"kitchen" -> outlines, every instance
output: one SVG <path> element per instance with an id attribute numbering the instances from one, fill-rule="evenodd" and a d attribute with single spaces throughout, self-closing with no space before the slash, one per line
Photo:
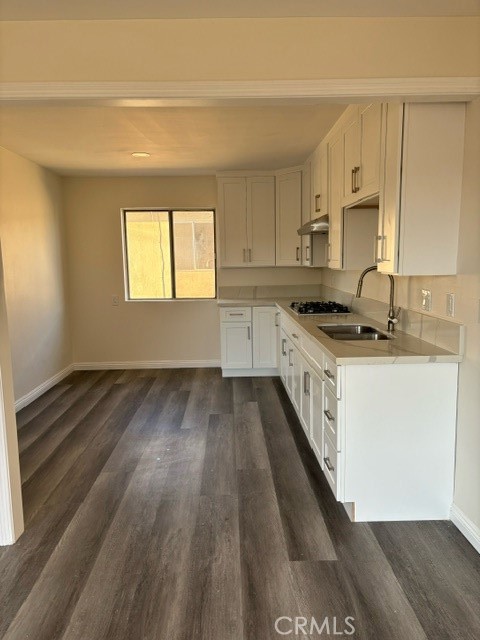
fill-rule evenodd
<path id="1" fill-rule="evenodd" d="M 476 390 L 478 386 L 478 101 L 471 101 L 477 95 L 474 89 L 467 90 L 464 85 L 451 91 L 458 91 L 453 101 L 448 96 L 447 83 L 436 80 L 429 86 L 427 81 L 422 90 L 424 94 L 435 94 L 434 102 L 459 108 L 466 101 L 466 108 L 462 110 L 465 118 L 465 144 L 459 135 L 452 136 L 452 142 L 462 141 L 462 150 L 446 154 L 450 163 L 449 171 L 454 171 L 454 180 L 434 176 L 436 188 L 440 186 L 439 193 L 429 191 L 429 204 L 434 198 L 441 200 L 435 207 L 425 206 L 425 203 L 413 203 L 411 210 L 402 210 L 402 216 L 383 219 L 379 228 L 379 211 L 385 211 L 382 200 L 387 191 L 379 189 L 387 175 L 398 181 L 398 162 L 389 174 L 373 175 L 371 183 L 358 199 L 357 192 L 346 194 L 339 189 L 364 190 L 365 182 L 363 173 L 354 169 L 360 165 L 355 160 L 343 173 L 342 180 L 336 181 L 333 192 L 328 182 L 340 166 L 338 148 L 335 146 L 335 130 L 331 139 L 330 151 L 333 149 L 333 158 L 328 158 L 329 148 L 327 147 L 327 166 L 330 159 L 333 159 L 332 170 L 322 173 L 322 163 L 315 162 L 322 154 L 325 157 L 325 147 L 320 147 L 331 128 L 345 113 L 346 103 L 358 106 L 352 107 L 357 113 L 369 104 L 379 111 L 381 127 L 386 125 L 384 106 L 399 108 L 397 99 L 390 96 L 386 82 L 380 91 L 380 99 L 368 99 L 362 92 L 365 92 L 365 81 L 362 88 L 356 88 L 358 99 L 334 99 L 334 88 L 330 100 L 332 106 L 336 104 L 337 114 L 334 116 L 332 111 L 330 125 L 311 137 L 306 154 L 281 164 L 278 162 L 269 166 L 264 162 L 261 169 L 247 166 L 247 162 L 226 167 L 230 175 L 222 175 L 225 166 L 216 164 L 217 175 L 210 171 L 206 175 L 181 175 L 148 176 L 146 171 L 137 169 L 136 176 L 102 175 L 100 171 L 82 175 L 78 172 L 57 177 L 54 172 L 41 169 L 42 162 L 22 159 L 28 154 L 1 141 L 8 150 L 2 153 L 2 181 L 7 176 L 9 185 L 13 185 L 6 191 L 4 188 L 1 213 L 10 209 L 18 214 L 26 207 L 29 193 L 22 194 L 21 206 L 16 201 L 27 178 L 32 194 L 41 194 L 44 209 L 50 201 L 57 220 L 65 219 L 63 229 L 49 236 L 49 259 L 55 256 L 59 272 L 66 261 L 67 267 L 54 293 L 55 319 L 51 326 L 54 330 L 44 332 L 45 340 L 36 340 L 33 323 L 25 329 L 25 307 L 13 299 L 11 285 L 20 283 L 18 270 L 15 275 L 9 267 L 15 263 L 15 243 L 11 241 L 15 234 L 21 231 L 25 242 L 25 226 L 22 231 L 5 216 L 2 236 L 7 292 L 7 308 L 10 314 L 11 347 L 14 354 L 17 409 L 22 406 L 33 417 L 35 402 L 43 402 L 37 392 L 39 388 L 47 394 L 55 393 L 42 384 L 53 379 L 56 374 L 65 370 L 65 377 L 54 379 L 57 385 L 74 375 L 72 388 L 78 384 L 85 385 L 89 375 L 95 375 L 98 370 L 110 371 L 103 384 L 112 383 L 116 370 L 123 370 L 127 372 L 116 380 L 121 382 L 114 388 L 119 393 L 124 384 L 133 384 L 136 370 L 140 379 L 150 367 L 155 371 L 158 367 L 178 367 L 178 391 L 169 386 L 170 399 L 178 399 L 178 407 L 174 402 L 168 409 L 175 420 L 179 419 L 175 411 L 187 403 L 184 419 L 192 420 L 194 408 L 201 411 L 201 396 L 210 387 L 218 405 L 214 415 L 226 415 L 225 406 L 231 406 L 222 399 L 223 391 L 234 388 L 235 403 L 242 394 L 246 401 L 242 409 L 242 423 L 246 433 L 258 437 L 258 417 L 252 396 L 252 385 L 256 395 L 262 424 L 264 425 L 268 460 L 275 460 L 274 474 L 276 491 L 281 483 L 284 491 L 290 490 L 278 460 L 286 456 L 295 461 L 291 491 L 300 476 L 304 482 L 306 470 L 296 464 L 300 452 L 307 470 L 309 481 L 320 492 L 325 505 L 328 505 L 326 520 L 337 519 L 344 523 L 339 506 L 354 528 L 344 529 L 358 541 L 357 553 L 368 548 L 358 538 L 366 536 L 365 543 L 373 531 L 385 550 L 388 537 L 399 531 L 398 543 L 405 542 L 403 553 L 409 553 L 407 541 L 415 538 L 413 530 L 392 523 L 392 529 L 381 525 L 364 525 L 364 522 L 400 520 L 403 518 L 395 510 L 385 516 L 389 491 L 408 487 L 394 487 L 393 479 L 385 481 L 385 501 L 382 504 L 383 513 L 371 515 L 368 498 L 364 498 L 356 475 L 343 477 L 344 486 L 339 488 L 340 501 L 338 503 L 327 477 L 324 476 L 320 465 L 337 467 L 331 456 L 337 455 L 339 465 L 345 465 L 343 448 L 334 447 L 330 456 L 320 449 L 316 452 L 312 445 L 312 429 L 310 430 L 310 444 L 305 433 L 308 416 L 301 411 L 316 411 L 310 402 L 297 404 L 300 411 L 299 420 L 295 417 L 296 407 L 287 400 L 286 392 L 282 391 L 281 376 L 268 383 L 268 376 L 255 378 L 234 368 L 233 379 L 210 377 L 209 370 L 222 364 L 221 335 L 221 309 L 240 309 L 246 314 L 243 321 L 252 323 L 252 336 L 255 339 L 255 316 L 247 319 L 248 309 L 267 309 L 274 311 L 268 322 L 263 314 L 257 320 L 263 322 L 266 332 L 271 320 L 282 325 L 269 333 L 272 345 L 274 341 L 277 356 L 282 353 L 282 341 L 287 339 L 294 344 L 294 333 L 299 336 L 301 347 L 287 346 L 287 360 L 289 354 L 293 362 L 298 354 L 300 363 L 295 384 L 291 378 L 292 388 L 304 394 L 309 391 L 309 376 L 314 380 L 311 397 L 323 402 L 326 397 L 333 405 L 321 407 L 321 434 L 324 433 L 324 422 L 331 423 L 322 411 L 327 411 L 334 416 L 337 409 L 341 429 L 334 434 L 332 431 L 327 442 L 331 442 L 338 434 L 339 442 L 345 437 L 350 438 L 355 432 L 357 424 L 351 421 L 347 403 L 351 400 L 350 372 L 366 376 L 371 368 L 380 376 L 367 387 L 373 393 L 377 387 L 382 389 L 386 405 L 383 409 L 395 427 L 395 419 L 402 420 L 402 413 L 397 416 L 390 409 L 394 400 L 388 395 L 392 390 L 401 391 L 401 385 L 408 382 L 412 386 L 404 388 L 404 397 L 410 398 L 413 417 L 408 425 L 412 432 L 403 434 L 406 441 L 398 443 L 409 469 L 420 475 L 411 479 L 437 490 L 443 482 L 438 512 L 421 512 L 427 506 L 431 507 L 437 496 L 426 505 L 420 505 L 414 519 L 452 519 L 471 543 L 476 544 L 478 493 L 475 475 L 479 471 L 475 463 L 477 417 L 479 409 Z M 123 302 L 123 252 L 121 247 L 120 210 L 126 207 L 168 206 L 169 208 L 217 209 L 218 297 L 227 301 L 219 310 L 216 300 L 178 301 L 168 303 Z M 270 189 L 274 186 L 273 215 L 281 215 L 280 224 L 275 218 L 273 229 L 275 235 L 281 228 L 282 232 L 263 245 L 270 253 L 262 266 L 249 264 L 248 260 L 256 261 L 257 255 L 255 248 L 237 237 L 235 252 L 238 252 L 229 266 L 223 254 L 222 202 L 217 198 L 217 188 L 226 179 L 237 179 L 237 187 L 241 177 L 245 185 L 251 177 L 260 176 L 263 180 L 262 188 Z M 316 324 L 327 324 L 333 321 L 322 318 L 311 327 L 311 319 L 300 320 L 284 303 L 301 300 L 333 300 L 352 309 L 353 313 L 343 319 L 347 324 L 367 325 L 376 330 L 378 335 L 387 333 L 387 316 L 389 311 L 390 282 L 386 274 L 393 273 L 395 282 L 394 308 L 401 307 L 392 340 L 362 341 L 361 345 L 347 340 L 347 344 L 321 334 Z M 322 550 L 319 547 L 322 536 L 307 538 L 307 533 L 289 528 L 284 504 L 281 509 L 282 522 L 279 523 L 278 514 L 266 514 L 266 522 L 276 522 L 278 526 L 264 530 L 272 535 L 272 557 L 267 552 L 268 570 L 279 577 L 279 585 L 289 578 L 278 572 L 280 564 L 275 562 L 274 543 L 283 529 L 289 541 L 289 558 L 298 561 L 300 556 L 294 553 L 294 540 L 304 540 L 305 548 L 316 549 L 310 558 L 334 561 L 335 553 L 338 558 L 345 540 L 342 543 L 341 530 L 329 529 L 333 547 L 326 536 Z M 378 353 L 391 353 L 403 339 L 412 340 L 407 347 L 408 351 L 414 343 L 417 349 L 413 349 L 418 357 L 419 340 L 431 346 L 432 351 L 420 352 L 423 358 L 437 358 L 437 361 L 398 364 L 383 362 L 372 367 L 367 362 L 355 364 L 341 358 L 357 358 L 360 351 L 368 349 L 369 357 L 372 349 L 378 359 Z M 423 637 L 417 622 L 407 613 L 408 606 L 402 591 L 407 592 L 409 603 L 415 600 L 409 589 L 411 585 L 405 575 L 406 570 L 392 553 L 387 554 L 390 566 L 395 565 L 395 580 L 401 581 L 400 599 L 403 637 Z M 446 537 L 453 537 L 465 555 L 458 580 L 470 580 L 469 571 L 476 565 L 467 542 L 459 543 L 452 524 L 443 523 L 448 529 L 428 528 L 430 539 L 436 539 L 436 546 L 442 549 L 446 555 L 445 539 L 439 531 L 446 531 Z M 326 180 L 330 202 L 327 202 L 331 238 L 326 242 L 328 234 L 298 236 L 297 229 L 307 222 L 323 214 L 322 190 L 315 187 Z M 430 137 L 428 149 L 420 163 L 423 184 L 430 179 L 425 173 L 425 156 L 438 172 L 441 160 L 436 144 L 441 146 L 437 137 Z M 377 601 L 375 610 L 382 619 L 382 625 L 370 629 L 370 637 L 395 637 L 393 629 L 383 627 L 389 613 Z M 258 358 L 264 360 L 261 367 L 267 369 L 267 373 L 283 373 L 278 358 L 274 366 L 265 357 L 267 342 L 260 343 Z M 251 481 L 256 475 L 263 487 L 262 472 L 268 469 L 264 443 L 257 451 L 257 472 L 252 474 Z M 382 371 L 412 371 L 412 381 L 396 380 L 396 384 L 387 385 L 387 376 L 382 376 Z M 361 271 L 377 261 L 379 273 L 366 274 L 361 298 L 354 298 Z M 437 446 L 439 458 L 422 457 L 436 443 L 433 423 L 440 425 L 444 446 Z M 392 252 L 392 245 L 384 239 L 389 236 L 388 225 L 400 224 L 400 230 L 395 228 L 392 235 L 400 238 L 405 252 Z M 453 509 L 449 514 L 446 506 L 445 495 L 452 494 L 453 476 L 452 440 L 455 438 L 456 465 Z M 315 383 L 319 377 L 321 385 L 330 384 L 326 370 L 335 376 L 335 366 L 338 374 L 338 387 L 326 387 L 325 393 L 315 394 Z M 415 609 L 428 637 L 434 637 L 435 624 L 425 613 Z M 465 64 L 466 55 L 453 73 L 451 65 L 445 75 L 476 75 Z M 39 360 L 38 367 L 31 367 L 31 355 L 38 347 L 55 356 L 55 362 L 49 355 Z M 18 616 L 10 631 L 11 638 L 20 629 L 26 630 L 30 618 Z M 406 84 L 400 90 L 409 97 L 406 101 L 415 105 L 419 104 L 412 81 L 407 91 Z M 208 427 L 212 438 L 217 435 L 222 423 L 228 430 L 228 423 L 215 418 Z M 415 433 L 416 418 L 425 409 L 425 420 L 420 421 L 429 427 L 422 434 Z M 202 486 L 211 488 L 217 475 L 207 473 L 209 467 L 205 466 Z M 44 265 L 45 256 L 35 253 L 42 248 L 36 247 L 33 238 L 27 238 L 32 255 L 39 255 L 38 265 Z M 344 219 L 334 213 L 361 201 L 364 207 L 348 212 Z M 277 443 L 269 430 L 276 420 L 283 431 Z M 391 213 L 397 205 L 398 185 L 390 184 L 395 202 L 387 204 Z M 204 370 L 191 382 L 186 367 L 199 367 Z M 412 509 L 416 499 L 421 502 L 421 493 L 415 495 L 411 487 L 407 503 Z M 387 458 L 382 460 L 382 472 L 397 474 Z M 419 456 L 433 465 L 423 470 L 413 463 Z M 80 600 L 75 619 L 79 624 L 87 594 Z M 303 486 L 302 500 L 306 503 L 313 499 L 307 485 Z M 466 21 L 463 25 L 462 38 L 455 41 L 461 51 L 461 40 L 468 42 Z M 62 285 L 68 291 L 68 304 L 64 304 L 59 296 Z M 453 122 L 457 116 L 449 116 L 445 133 L 456 128 Z M 448 371 L 447 380 L 434 380 L 437 371 Z M 375 461 L 379 457 L 371 440 L 367 448 Z M 318 531 L 323 531 L 324 523 L 317 513 L 314 517 Z M 292 200 L 298 216 L 294 219 L 282 212 L 291 211 Z M 12 24 L 12 29 L 29 30 L 29 24 Z M 307 582 L 314 591 L 313 573 L 310 583 L 302 572 L 303 589 Z M 440 363 L 445 351 L 457 357 Z M 409 175 L 409 180 L 420 176 L 417 165 Z M 418 132 L 412 134 L 412 142 L 422 145 Z M 46 179 L 49 189 L 37 191 L 39 184 Z M 448 473 L 433 474 L 439 463 Z M 388 262 L 399 256 L 404 263 L 393 265 Z M 42 313 L 37 314 L 38 321 L 43 322 L 43 305 L 36 308 Z M 194 441 L 186 440 L 187 452 L 194 448 Z M 353 496 L 350 484 L 355 483 L 359 497 Z M 41 579 L 34 594 L 43 595 Z M 371 582 L 380 590 L 387 588 L 385 583 Z M 409 197 L 421 194 L 421 189 L 407 192 Z M 270 301 L 279 302 L 281 316 L 274 316 L 279 310 Z M 379 161 L 387 147 L 379 145 Z M 119 306 L 112 302 L 112 296 L 120 296 Z M 7 552 L 3 550 L 0 560 L 7 562 Z M 438 233 L 435 242 L 425 241 L 432 235 Z M 451 206 L 445 206 L 445 198 L 452 197 Z M 163 335 L 158 335 L 158 323 L 162 323 Z M 411 519 L 413 512 L 405 511 L 405 519 Z M 291 616 L 290 611 L 279 611 L 279 615 Z M 307 609 L 298 614 L 309 616 L 312 612 Z M 455 393 L 458 366 L 458 399 Z M 402 192 L 401 206 L 408 205 Z M 431 265 L 425 272 L 424 258 Z M 390 142 L 398 141 L 398 130 Z M 441 564 L 434 561 L 440 576 Z M 49 78 L 54 83 L 66 78 Z M 189 25 L 175 24 L 175 30 Z M 33 96 L 35 89 L 32 84 L 28 89 Z M 350 149 L 355 156 L 356 141 Z M 283 190 L 281 194 L 275 185 L 281 184 Z M 40 297 L 41 290 L 29 294 Z M 422 379 L 422 369 L 430 374 Z M 471 563 L 470 569 L 465 568 L 466 559 Z M 361 593 L 365 593 L 368 573 Z M 265 491 L 271 491 L 271 483 L 265 486 Z M 79 129 L 85 133 L 89 123 Z M 407 219 L 410 228 L 401 226 Z M 291 65 L 285 75 L 293 74 Z M 446 193 L 442 189 L 452 189 L 454 193 Z M 195 330 L 192 331 L 192 318 L 195 319 Z M 400 408 L 408 414 L 408 405 Z M 361 404 L 354 404 L 356 414 Z M 74 362 L 76 373 L 69 368 Z M 284 368 L 286 382 L 289 370 Z M 77 409 L 77 420 L 80 420 L 80 409 Z M 355 128 L 348 130 L 356 137 Z M 246 481 L 248 474 L 239 473 Z M 423 385 L 418 394 L 412 392 Z M 20 541 L 30 534 L 28 529 Z M 298 565 L 294 571 L 304 572 Z M 32 602 L 32 594 L 24 608 Z M 45 128 L 45 135 L 54 130 Z M 387 128 L 386 134 L 394 131 L 393 128 Z M 51 24 L 45 24 L 46 29 L 53 28 Z M 319 152 L 311 156 L 320 144 Z M 310 261 L 319 266 L 307 266 Z M 443 212 L 439 221 L 437 211 Z M 287 430 L 292 428 L 293 439 Z M 456 422 L 451 416 L 457 412 Z M 209 462 L 215 470 L 213 458 Z M 255 352 L 251 351 L 252 365 Z M 300 199 L 291 195 L 300 193 Z M 356 511 L 350 505 L 357 503 Z M 439 606 L 438 611 L 449 610 Z M 2 366 L 2 379 L 6 384 Z M 422 403 L 423 399 L 427 404 L 426 410 Z M 339 604 L 338 615 L 343 611 Z M 446 58 L 442 59 L 447 70 Z M 283 202 L 290 201 L 283 209 Z M 281 338 L 281 330 L 287 329 Z M 26 345 L 38 345 L 29 349 Z M 242 454 L 248 458 L 248 450 Z M 376 562 L 384 562 L 377 556 Z M 400 337 L 406 333 L 410 338 Z M 261 576 L 253 573 L 259 581 Z M 170 336 L 179 336 L 175 341 Z M 381 575 L 392 575 L 387 571 Z M 143 145 L 134 149 L 140 151 Z M 71 334 L 68 335 L 68 328 L 71 327 Z M 294 574 L 300 580 L 300 573 Z M 456 578 L 449 577 L 456 584 Z M 243 328 L 248 335 L 248 327 Z M 252 499 L 255 497 L 252 486 Z M 379 169 L 376 162 L 371 163 Z M 362 399 L 354 398 L 359 403 Z"/>

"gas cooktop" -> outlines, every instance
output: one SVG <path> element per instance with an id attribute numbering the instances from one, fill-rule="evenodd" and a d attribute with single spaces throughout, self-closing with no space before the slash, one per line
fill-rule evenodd
<path id="1" fill-rule="evenodd" d="M 339 314 L 350 313 L 350 309 L 346 306 L 336 302 L 330 301 L 308 301 L 304 302 L 292 302 L 290 306 L 295 313 L 299 315 L 308 315 L 306 314 L 316 315 Z"/>

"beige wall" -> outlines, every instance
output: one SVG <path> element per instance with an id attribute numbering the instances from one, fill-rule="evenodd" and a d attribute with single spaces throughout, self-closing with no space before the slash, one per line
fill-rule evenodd
<path id="1" fill-rule="evenodd" d="M 480 76 L 480 19 L 468 17 L 452 18 L 293 18 L 259 19 L 151 20 L 8 22 L 0 24 L 0 79 L 6 82 L 56 81 L 141 81 L 344 78 L 430 76 Z"/>
<path id="2" fill-rule="evenodd" d="M 291 268 L 287 267 L 280 267 L 276 268 L 249 268 L 237 269 L 233 268 L 225 269 L 219 269 L 218 274 L 218 286 L 272 286 L 287 285 L 310 284 L 320 284 L 321 280 L 321 271 L 318 269 L 295 267 Z"/>
<path id="3" fill-rule="evenodd" d="M 71 364 L 71 344 L 66 302 L 61 189 L 60 178 L 26 159 L 0 148 L 0 229 L 5 277 L 5 289 L 10 332 L 13 367 L 15 398 L 20 398 Z"/>
<path id="4" fill-rule="evenodd" d="M 64 191 L 69 271 L 71 291 L 72 326 L 75 362 L 87 363 L 104 362 L 173 361 L 211 362 L 220 359 L 218 308 L 215 301 L 125 302 L 120 208 L 125 207 L 216 207 L 216 181 L 214 177 L 197 177 L 64 178 Z M 120 295 L 120 306 L 112 306 L 112 295 Z"/>
<path id="5" fill-rule="evenodd" d="M 446 318 L 446 293 L 456 293 L 456 319 L 466 325 L 466 348 L 464 361 L 460 365 L 459 380 L 455 504 L 480 529 L 480 399 L 480 194 L 480 100 L 467 105 L 466 141 L 459 244 L 458 275 L 450 277 L 427 277 L 395 278 L 397 288 L 396 303 L 404 308 L 421 311 L 421 288 L 432 290 L 432 315 Z M 352 293 L 356 290 L 359 272 L 343 272 L 324 269 L 322 273 L 322 283 Z M 365 297 L 387 302 L 389 287 L 387 277 L 372 272 L 365 279 L 363 293 Z"/>

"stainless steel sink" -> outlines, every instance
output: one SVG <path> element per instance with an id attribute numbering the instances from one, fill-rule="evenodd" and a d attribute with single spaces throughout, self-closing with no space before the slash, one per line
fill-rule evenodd
<path id="1" fill-rule="evenodd" d="M 329 337 L 336 340 L 352 341 L 365 340 L 377 341 L 380 340 L 390 340 L 393 336 L 386 334 L 372 326 L 357 324 L 323 324 L 316 326 Z"/>

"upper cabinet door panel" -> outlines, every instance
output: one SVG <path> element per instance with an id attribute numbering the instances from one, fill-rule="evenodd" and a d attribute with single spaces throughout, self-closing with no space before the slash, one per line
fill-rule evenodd
<path id="1" fill-rule="evenodd" d="M 275 178 L 268 177 L 247 177 L 247 222 L 248 254 L 247 258 L 251 266 L 275 266 Z"/>
<path id="2" fill-rule="evenodd" d="M 312 169 L 313 171 L 313 163 L 310 157 L 305 163 L 302 170 L 302 220 L 301 218 L 302 225 L 308 222 L 312 219 L 312 207 L 311 209 L 312 202 L 313 180 Z"/>
<path id="3" fill-rule="evenodd" d="M 328 161 L 329 165 L 329 223 L 328 246 L 328 266 L 331 268 L 342 269 L 343 228 L 343 210 L 342 203 L 343 181 L 344 174 L 343 169 L 343 161 L 342 136 L 340 132 L 329 143 Z"/>
<path id="4" fill-rule="evenodd" d="M 354 201 L 357 197 L 358 188 L 357 183 L 358 174 L 360 170 L 360 156 L 361 158 L 360 145 L 361 136 L 360 123 L 358 117 L 358 111 L 355 110 L 352 119 L 346 123 L 343 132 L 343 173 L 343 197 L 344 201 Z"/>
<path id="5" fill-rule="evenodd" d="M 279 266 L 301 266 L 301 247 L 300 236 L 296 233 L 301 224 L 302 180 L 302 171 L 293 171 L 293 172 L 280 175 L 277 178 L 276 193 L 276 264 Z"/>
<path id="6" fill-rule="evenodd" d="M 247 249 L 246 200 L 246 183 L 245 178 L 219 178 L 218 183 L 219 232 L 220 244 L 220 262 L 222 267 L 232 267 L 245 266 L 247 258 Z"/>
<path id="7" fill-rule="evenodd" d="M 357 178 L 356 182 L 359 189 L 358 193 L 362 198 L 379 192 L 380 172 L 380 159 L 382 124 L 382 103 L 374 103 L 360 109 L 359 117 L 360 135 L 361 140 L 360 151 L 360 168 L 357 174 Z"/>
<path id="8" fill-rule="evenodd" d="M 382 245 L 380 255 L 379 270 L 400 275 L 449 275 L 456 274 L 463 168 L 465 118 L 465 103 L 411 103 L 403 105 L 387 105 L 386 138 L 380 204 Z"/>
<path id="9" fill-rule="evenodd" d="M 346 122 L 343 128 L 344 175 L 343 199 L 344 205 L 350 205 L 379 192 L 382 110 L 382 103 L 374 103 L 352 110 L 350 118 Z"/>

